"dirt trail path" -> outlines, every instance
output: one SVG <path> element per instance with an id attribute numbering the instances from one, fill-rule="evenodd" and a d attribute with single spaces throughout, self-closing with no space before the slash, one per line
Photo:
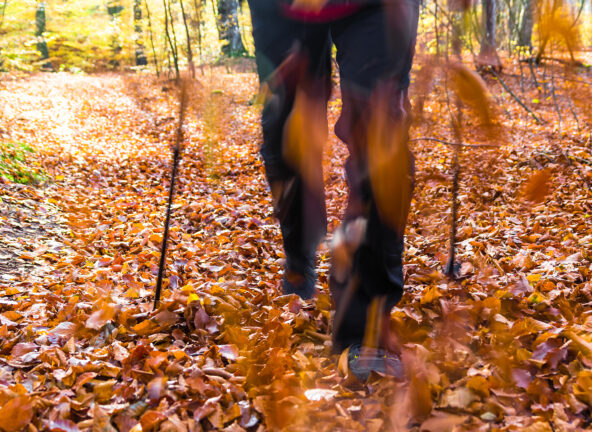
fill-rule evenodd
<path id="1" fill-rule="evenodd" d="M 60 210 L 68 228 L 55 251 L 40 250 L 34 257 L 52 268 L 25 289 L 0 285 L 0 419 L 21 413 L 14 421 L 32 422 L 31 430 L 193 430 L 226 428 L 233 431 L 284 428 L 295 430 L 387 430 L 415 428 L 425 430 L 488 430 L 493 423 L 502 430 L 533 427 L 525 430 L 575 430 L 588 424 L 590 418 L 592 359 L 588 302 L 592 301 L 590 256 L 592 197 L 585 181 L 592 178 L 590 167 L 557 154 L 551 128 L 505 117 L 509 143 L 501 149 L 463 152 L 459 250 L 464 280 L 450 283 L 441 273 L 447 250 L 450 148 L 417 142 L 418 177 L 407 237 L 407 294 L 393 313 L 391 325 L 400 337 L 408 380 L 397 383 L 382 377 L 365 388 L 339 376 L 327 337 L 331 306 L 325 283 L 329 256 L 324 245 L 318 262 L 320 296 L 311 303 L 276 295 L 283 265 L 278 235 L 257 150 L 259 138 L 258 107 L 248 105 L 257 86 L 254 74 L 225 74 L 217 69 L 194 88 L 174 211 L 164 301 L 157 313 L 151 313 L 151 299 L 157 270 L 171 158 L 169 147 L 175 128 L 176 104 L 174 86 L 148 78 L 118 75 L 84 76 L 51 73 L 3 83 L 0 88 L 1 126 L 13 140 L 29 143 L 41 153 L 44 167 L 56 179 L 43 191 L 44 199 Z M 341 170 L 344 147 L 332 139 L 325 161 L 330 231 L 337 225 L 345 191 Z M 526 179 L 545 166 L 549 171 L 552 192 L 538 205 L 526 204 L 517 192 Z M 441 114 L 443 102 L 436 97 L 426 102 L 426 117 L 413 136 L 447 136 Z M 587 144 L 569 129 L 566 150 L 575 156 L 586 159 Z M 329 107 L 333 123 L 340 103 L 336 94 Z"/>

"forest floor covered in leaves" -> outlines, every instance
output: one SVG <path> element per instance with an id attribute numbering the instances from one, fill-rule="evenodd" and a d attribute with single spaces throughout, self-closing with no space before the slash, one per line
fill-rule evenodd
<path id="1" fill-rule="evenodd" d="M 406 237 L 406 294 L 392 313 L 391 326 L 399 337 L 406 377 L 401 381 L 373 375 L 366 386 L 340 374 L 330 351 L 331 302 L 327 286 L 330 249 L 325 243 L 318 254 L 319 295 L 309 302 L 278 294 L 283 265 L 279 234 L 258 153 L 260 105 L 252 104 L 258 84 L 254 73 L 229 73 L 221 68 L 206 70 L 192 90 L 172 220 L 164 298 L 157 312 L 151 311 L 172 161 L 170 148 L 178 117 L 174 84 L 141 75 L 103 75 L 41 74 L 20 78 L 3 77 L 0 86 L 0 132 L 4 141 L 23 142 L 35 149 L 33 157 L 52 180 L 40 185 L 1 184 L 0 319 L 0 429 L 9 432 L 25 429 L 58 431 L 311 430 L 537 431 L 573 431 L 592 428 L 592 146 L 586 108 L 568 97 L 570 81 L 556 79 L 552 90 L 538 69 L 539 91 L 527 73 L 521 82 L 516 68 L 502 78 L 544 123 L 538 124 L 490 75 L 487 79 L 503 130 L 493 147 L 462 147 L 461 156 L 458 256 L 462 278 L 453 282 L 442 274 L 448 253 L 452 147 L 435 141 L 411 141 L 417 160 L 417 180 Z M 435 78 L 411 133 L 413 139 L 430 137 L 453 142 L 442 79 Z M 333 137 L 326 148 L 325 173 L 330 235 L 338 225 L 347 193 L 342 174 L 346 149 Z M 473 133 L 469 116 L 462 142 L 477 145 L 485 141 Z M 329 104 L 332 125 L 341 104 L 337 91 Z"/>

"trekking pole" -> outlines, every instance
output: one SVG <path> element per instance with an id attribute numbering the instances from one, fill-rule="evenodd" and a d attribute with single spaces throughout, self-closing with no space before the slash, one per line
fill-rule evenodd
<path id="1" fill-rule="evenodd" d="M 166 257 L 171 208 L 174 194 L 174 188 L 178 164 L 180 156 L 182 140 L 183 140 L 183 126 L 187 100 L 187 86 L 185 81 L 181 81 L 179 119 L 177 128 L 173 153 L 173 163 L 168 202 L 163 237 L 162 241 L 159 268 L 155 292 L 154 306 L 154 310 L 157 308 L 160 300 Z"/>
<path id="2" fill-rule="evenodd" d="M 447 264 L 445 269 L 445 273 L 450 279 L 454 280 L 458 279 L 460 269 L 460 265 L 456 260 L 456 244 L 457 240 L 458 216 L 459 200 L 458 202 L 460 168 L 460 158 L 462 145 L 454 147 L 454 151 L 452 164 L 453 177 L 451 195 L 451 222 L 449 238 L 449 255 Z M 462 135 L 460 127 L 462 120 L 461 104 L 460 99 L 456 98 L 456 105 L 457 113 L 456 118 L 451 114 L 451 125 L 454 132 L 457 143 L 462 144 Z"/>

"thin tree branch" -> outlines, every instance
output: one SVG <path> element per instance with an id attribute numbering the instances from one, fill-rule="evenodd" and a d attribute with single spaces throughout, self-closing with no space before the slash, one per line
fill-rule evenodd
<path id="1" fill-rule="evenodd" d="M 534 119 L 538 124 L 543 124 L 544 122 L 529 108 L 522 101 L 507 85 L 503 80 L 499 74 L 492 68 L 487 68 L 487 71 L 491 72 L 497 79 L 504 89 L 514 98 L 516 102 L 526 110 Z"/>
<path id="2" fill-rule="evenodd" d="M 575 110 L 575 108 L 573 105 L 572 100 L 568 92 L 565 93 L 565 94 L 571 114 L 572 114 L 576 122 L 577 128 L 578 133 L 580 133 L 580 124 L 579 119 Z"/>
<path id="3" fill-rule="evenodd" d="M 571 161 L 575 161 L 585 165 L 592 166 L 592 160 L 587 159 L 569 154 L 567 152 L 561 154 L 565 159 Z M 536 154 L 541 155 L 550 158 L 552 157 L 557 158 L 557 155 L 552 153 L 541 151 L 540 151 Z M 555 159 L 553 159 L 553 162 L 555 162 Z"/>
<path id="4" fill-rule="evenodd" d="M 560 108 L 559 108 L 556 96 L 554 75 L 555 77 L 554 71 L 552 71 L 551 76 L 551 84 L 552 98 L 554 106 L 555 109 L 558 116 L 558 125 L 559 139 L 561 142 L 562 136 L 562 117 Z"/>
<path id="5" fill-rule="evenodd" d="M 160 71 L 158 59 L 156 54 L 153 35 L 151 18 L 150 11 L 149 9 L 147 0 L 145 0 L 145 6 L 147 14 L 148 22 L 149 33 L 152 51 L 153 55 L 153 59 L 155 66 L 157 77 L 161 76 L 160 75 Z"/>
<path id="6" fill-rule="evenodd" d="M 575 17 L 574 21 L 570 27 L 570 29 L 574 27 L 577 23 L 578 22 L 582 12 L 585 4 L 585 0 L 581 0 L 579 9 L 576 17 Z"/>

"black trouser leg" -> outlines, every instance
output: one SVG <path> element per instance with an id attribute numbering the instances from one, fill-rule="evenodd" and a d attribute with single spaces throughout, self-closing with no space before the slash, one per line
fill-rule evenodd
<path id="1" fill-rule="evenodd" d="M 327 25 L 313 25 L 290 20 L 280 15 L 277 6 L 278 1 L 250 1 L 256 56 L 260 81 L 269 85 L 270 96 L 266 102 L 262 114 L 263 143 L 261 153 L 276 206 L 275 210 L 279 218 L 286 258 L 286 273 L 294 273 L 304 277 L 307 282 L 300 295 L 305 298 L 311 297 L 315 282 L 314 265 L 316 249 L 326 230 L 326 213 L 323 186 L 308 184 L 297 169 L 286 160 L 284 152 L 284 127 L 293 107 L 298 91 L 304 91 L 322 105 L 322 111 L 325 111 L 330 92 L 330 45 L 329 29 Z M 316 161 L 320 171 L 322 160 Z"/>
<path id="2" fill-rule="evenodd" d="M 337 302 L 336 325 L 333 335 L 334 349 L 339 350 L 355 343 L 362 343 L 369 319 L 368 311 L 372 302 L 379 302 L 385 314 L 401 299 L 403 291 L 402 255 L 403 251 L 403 227 L 394 227 L 380 216 L 370 178 L 368 163 L 368 126 L 374 109 L 373 102 L 385 97 L 387 101 L 385 106 L 390 124 L 403 125 L 405 132 L 409 121 L 409 103 L 407 97 L 410 70 L 414 49 L 418 15 L 418 3 L 413 0 L 406 0 L 387 6 L 370 6 L 347 18 L 332 24 L 331 34 L 337 49 L 337 58 L 340 70 L 343 106 L 341 115 L 336 127 L 336 133 L 348 146 L 350 156 L 346 164 L 346 170 L 350 196 L 344 224 L 361 216 L 367 220 L 367 227 L 363 241 L 354 253 L 352 274 L 348 283 L 332 283 L 331 288 Z M 344 290 L 353 287 L 348 296 L 344 296 Z M 408 171 L 411 177 L 413 170 L 411 166 Z M 396 188 L 406 185 L 392 185 Z"/>

